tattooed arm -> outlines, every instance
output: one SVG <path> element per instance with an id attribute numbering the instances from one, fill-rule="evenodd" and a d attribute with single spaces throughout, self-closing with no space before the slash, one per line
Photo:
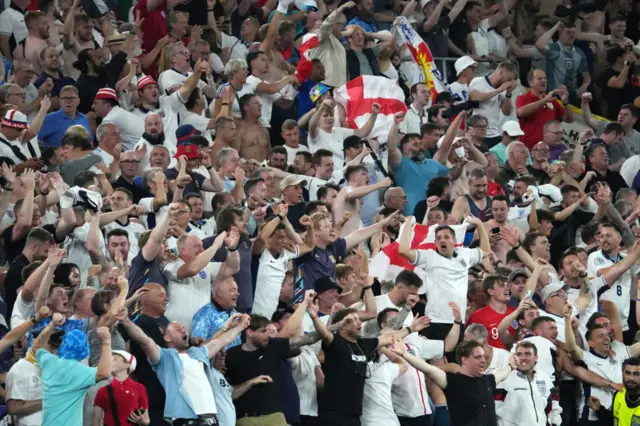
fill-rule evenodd
<path id="1" fill-rule="evenodd" d="M 290 350 L 294 349 L 298 349 L 303 346 L 307 346 L 315 343 L 321 340 L 321 336 L 317 331 L 313 331 L 302 336 L 295 338 L 290 339 Z M 337 323 L 326 326 L 327 330 L 332 333 L 336 332 L 339 329 L 340 323 Z"/>

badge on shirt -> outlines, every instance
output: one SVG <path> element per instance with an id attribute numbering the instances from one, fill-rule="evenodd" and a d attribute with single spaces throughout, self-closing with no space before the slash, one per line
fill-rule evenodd
<path id="1" fill-rule="evenodd" d="M 544 395 L 546 394 L 546 385 L 545 381 L 536 381 L 537 386 L 541 394 Z"/>
<path id="2" fill-rule="evenodd" d="M 205 270 L 203 270 L 199 272 L 199 276 L 203 279 L 206 279 L 207 278 L 207 274 Z"/>
<path id="3" fill-rule="evenodd" d="M 466 268 L 467 266 L 467 264 L 465 260 L 461 258 L 459 258 L 459 261 L 462 266 Z"/>
<path id="4" fill-rule="evenodd" d="M 605 260 L 601 257 L 596 257 L 594 261 L 595 265 L 605 265 Z"/>

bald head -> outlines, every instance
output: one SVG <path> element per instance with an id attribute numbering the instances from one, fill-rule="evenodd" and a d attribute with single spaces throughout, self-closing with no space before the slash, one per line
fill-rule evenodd
<path id="1" fill-rule="evenodd" d="M 148 134 L 152 136 L 156 136 L 163 133 L 163 124 L 162 117 L 157 113 L 152 112 L 152 113 L 147 114 L 144 121 L 145 131 Z"/>
<path id="2" fill-rule="evenodd" d="M 166 310 L 168 299 L 166 291 L 163 286 L 157 283 L 149 282 L 142 287 L 147 290 L 141 295 L 141 301 L 143 312 L 147 315 L 154 317 L 162 316 Z"/>

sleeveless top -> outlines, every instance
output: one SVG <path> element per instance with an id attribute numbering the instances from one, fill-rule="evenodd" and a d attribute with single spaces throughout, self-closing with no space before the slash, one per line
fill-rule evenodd
<path id="1" fill-rule="evenodd" d="M 491 197 L 485 196 L 486 203 L 486 207 L 483 211 L 478 207 L 473 199 L 467 194 L 463 195 L 467 199 L 470 208 L 470 212 L 473 216 L 478 218 L 485 222 L 488 218 L 491 213 Z"/>

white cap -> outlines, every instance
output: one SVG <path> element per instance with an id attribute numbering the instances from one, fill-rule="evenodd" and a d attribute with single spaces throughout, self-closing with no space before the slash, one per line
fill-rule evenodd
<path id="1" fill-rule="evenodd" d="M 558 292 L 562 290 L 567 291 L 570 289 L 570 286 L 558 280 L 554 280 L 543 288 L 540 294 L 543 303 L 553 294 Z"/>
<path id="2" fill-rule="evenodd" d="M 137 365 L 137 362 L 135 357 L 128 352 L 127 352 L 123 350 L 112 350 L 112 353 L 115 354 L 122 356 L 129 365 L 129 371 L 130 373 L 134 371 Z"/>
<path id="3" fill-rule="evenodd" d="M 455 75 L 460 75 L 465 69 L 471 66 L 476 66 L 478 65 L 476 61 L 474 61 L 472 57 L 468 56 L 463 56 L 461 57 L 455 61 L 454 66 L 455 69 L 457 74 Z"/>
<path id="4" fill-rule="evenodd" d="M 540 197 L 546 197 L 550 199 L 553 204 L 560 203 L 563 199 L 561 191 L 558 187 L 552 184 L 538 185 L 538 192 Z"/>
<path id="5" fill-rule="evenodd" d="M 439 149 L 441 146 L 444 140 L 445 136 L 441 136 L 436 145 L 437 148 Z M 459 141 L 463 139 L 465 139 L 467 138 L 463 136 L 459 136 L 454 138 L 454 144 Z"/>
<path id="6" fill-rule="evenodd" d="M 420 0 L 420 9 L 422 9 L 433 0 Z"/>
<path id="7" fill-rule="evenodd" d="M 525 135 L 520 126 L 518 121 L 511 120 L 504 123 L 502 128 L 502 132 L 507 134 L 512 137 Z"/>

